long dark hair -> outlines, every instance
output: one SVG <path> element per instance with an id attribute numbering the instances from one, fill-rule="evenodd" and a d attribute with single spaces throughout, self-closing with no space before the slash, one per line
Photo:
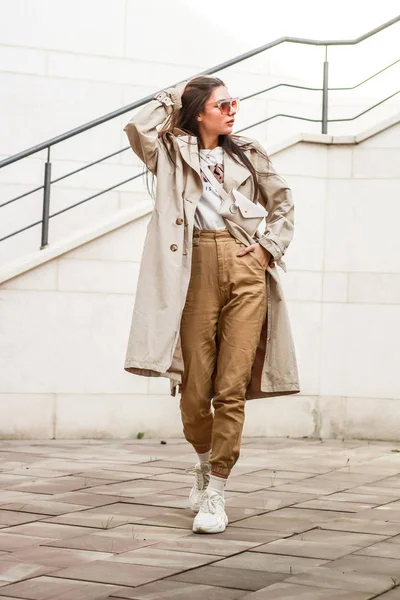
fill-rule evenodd
<path id="1" fill-rule="evenodd" d="M 203 147 L 198 121 L 196 117 L 200 113 L 204 112 L 206 103 L 214 89 L 226 85 L 221 79 L 213 76 L 198 76 L 187 83 L 181 98 L 182 107 L 174 110 L 167 118 L 158 132 L 158 135 L 165 147 L 168 156 L 173 165 L 177 167 L 170 150 L 170 144 L 167 137 L 172 134 L 173 130 L 177 128 L 189 134 L 198 138 L 199 148 Z M 245 153 L 245 150 L 249 148 L 251 144 L 239 144 L 235 141 L 238 137 L 233 134 L 225 134 L 219 136 L 218 143 L 235 162 L 244 166 L 250 171 L 253 181 L 253 185 L 255 192 L 255 198 L 258 198 L 259 191 L 259 187 L 257 179 L 257 171 Z M 153 197 L 154 192 L 154 178 L 153 180 L 151 190 L 148 188 Z M 266 153 L 263 153 L 263 158 L 268 162 L 268 157 Z M 267 176 L 267 171 L 262 174 Z"/>

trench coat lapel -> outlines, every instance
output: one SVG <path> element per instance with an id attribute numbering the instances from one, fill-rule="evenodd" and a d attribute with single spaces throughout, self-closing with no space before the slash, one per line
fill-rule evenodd
<path id="1" fill-rule="evenodd" d="M 223 186 L 226 192 L 230 192 L 232 188 L 236 189 L 251 175 L 249 170 L 245 167 L 238 163 L 225 152 L 224 153 L 224 182 Z"/>
<path id="2" fill-rule="evenodd" d="M 250 171 L 245 167 L 238 163 L 225 152 L 224 153 L 224 182 L 223 186 L 226 192 L 229 192 L 233 188 L 237 189 L 250 175 Z M 200 177 L 200 167 L 198 151 L 198 144 L 196 136 L 184 135 L 177 136 L 177 139 L 181 154 L 186 163 L 195 170 Z M 174 130 L 175 133 L 181 130 Z"/>
<path id="3" fill-rule="evenodd" d="M 181 135 L 177 137 L 177 141 L 179 146 L 182 157 L 187 164 L 195 170 L 200 177 L 200 168 L 198 152 L 198 144 L 196 136 L 185 135 Z M 173 133 L 180 131 L 175 129 Z"/>

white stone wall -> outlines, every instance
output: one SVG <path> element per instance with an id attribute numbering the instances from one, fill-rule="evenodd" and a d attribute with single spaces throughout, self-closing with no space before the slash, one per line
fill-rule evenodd
<path id="1" fill-rule="evenodd" d="M 400 278 L 398 222 L 400 215 L 399 124 L 357 145 L 300 143 L 273 155 L 274 165 L 290 184 L 296 203 L 296 234 L 287 254 L 288 274 L 281 273 L 290 312 L 300 368 L 302 395 L 248 402 L 245 435 L 356 437 L 400 440 L 400 387 L 397 370 L 400 329 Z M 107 437 L 134 437 L 141 431 L 147 436 L 180 436 L 179 399 L 170 397 L 168 380 L 140 378 L 122 371 L 141 254 L 148 215 L 62 255 L 50 262 L 6 282 L 0 288 L 0 437 L 52 438 Z"/>

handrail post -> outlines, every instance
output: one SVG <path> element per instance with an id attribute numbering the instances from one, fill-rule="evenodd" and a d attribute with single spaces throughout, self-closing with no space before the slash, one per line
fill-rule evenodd
<path id="1" fill-rule="evenodd" d="M 44 249 L 48 244 L 49 223 L 50 201 L 51 179 L 50 145 L 48 148 L 47 160 L 45 164 L 44 179 L 43 205 L 42 220 L 42 224 L 41 245 L 40 249 Z"/>
<path id="2" fill-rule="evenodd" d="M 325 60 L 323 64 L 323 79 L 322 102 L 322 133 L 326 135 L 328 128 L 328 59 L 327 61 L 328 45 L 325 48 Z"/>

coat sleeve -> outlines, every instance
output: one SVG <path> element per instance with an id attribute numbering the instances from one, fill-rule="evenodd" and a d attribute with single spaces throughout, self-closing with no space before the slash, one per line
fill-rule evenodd
<path id="1" fill-rule="evenodd" d="M 263 247 L 270 252 L 274 260 L 279 263 L 280 260 L 285 253 L 293 237 L 294 229 L 294 208 L 291 191 L 283 178 L 277 174 L 271 162 L 258 153 L 257 170 L 260 174 L 257 175 L 260 191 L 260 203 L 265 207 L 268 212 L 266 219 L 266 226 L 264 234 L 257 240 Z M 264 155 L 265 150 L 261 149 Z"/>
<path id="2" fill-rule="evenodd" d="M 178 110 L 181 106 L 181 97 L 176 88 L 172 87 L 158 94 L 137 113 L 131 119 L 124 128 L 129 140 L 131 146 L 136 155 L 145 163 L 147 167 L 152 173 L 156 172 L 158 156 L 160 149 L 160 143 L 157 129 L 173 111 L 176 107 Z"/>

